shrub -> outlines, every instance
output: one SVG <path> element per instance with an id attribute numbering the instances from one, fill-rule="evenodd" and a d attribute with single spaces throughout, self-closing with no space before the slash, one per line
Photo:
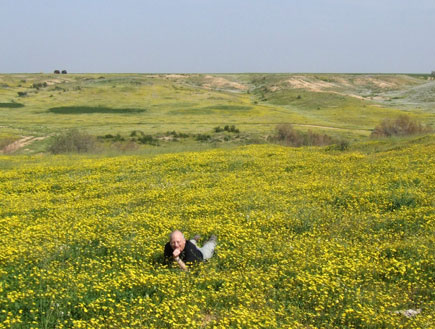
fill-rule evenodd
<path id="1" fill-rule="evenodd" d="M 185 138 L 189 137 L 189 134 L 178 132 L 178 133 L 175 131 L 168 131 L 166 134 L 169 136 L 173 136 L 175 138 Z"/>
<path id="2" fill-rule="evenodd" d="M 72 129 L 65 132 L 55 137 L 54 141 L 50 147 L 49 147 L 48 151 L 54 154 L 69 153 L 86 153 L 96 151 L 97 147 L 96 138 L 84 132 L 80 132 L 80 131 L 76 129 Z"/>
<path id="3" fill-rule="evenodd" d="M 17 92 L 18 97 L 23 97 L 27 96 L 27 92 L 22 91 L 18 91 L 20 92 Z"/>
<path id="4" fill-rule="evenodd" d="M 425 133 L 431 131 L 430 127 L 425 126 L 416 119 L 412 118 L 407 115 L 402 115 L 395 119 L 385 119 L 377 126 L 375 128 L 371 134 L 371 137 L 380 137 L 403 136 L 412 135 Z"/>
<path id="5" fill-rule="evenodd" d="M 159 145 L 158 140 L 156 139 L 151 135 L 143 135 L 137 139 L 138 142 L 142 144 L 147 144 L 157 146 Z"/>
<path id="6" fill-rule="evenodd" d="M 276 141 L 286 142 L 295 141 L 298 139 L 298 135 L 291 124 L 281 124 L 277 126 L 276 127 L 276 135 L 273 139 L 278 140 Z"/>
<path id="7" fill-rule="evenodd" d="M 144 135 L 142 131 L 135 130 L 130 133 L 130 137 L 135 137 L 139 135 L 140 134 L 143 136 Z"/>
<path id="8" fill-rule="evenodd" d="M 206 142 L 211 139 L 211 136 L 207 134 L 197 134 L 195 137 L 195 138 L 197 141 Z"/>
<path id="9" fill-rule="evenodd" d="M 350 145 L 349 141 L 342 139 L 338 139 L 340 140 L 335 141 L 335 144 L 328 147 L 328 150 L 333 150 L 344 151 L 348 150 Z"/>
<path id="10" fill-rule="evenodd" d="M 125 141 L 125 138 L 123 137 L 118 133 L 117 135 L 107 134 L 103 136 L 99 136 L 96 138 L 101 139 L 107 139 L 112 141 L 113 142 L 121 142 Z"/>
<path id="11" fill-rule="evenodd" d="M 48 86 L 46 82 L 42 82 L 44 83 L 34 83 L 32 84 L 32 88 L 33 88 L 40 90 L 38 89 L 46 87 Z"/>
<path id="12" fill-rule="evenodd" d="M 225 131 L 231 132 L 238 133 L 240 132 L 238 128 L 237 129 L 234 125 L 228 126 L 227 124 L 224 128 Z"/>
<path id="13" fill-rule="evenodd" d="M 125 138 L 123 137 L 119 134 L 118 134 L 113 137 L 113 141 L 121 141 L 119 142 L 125 141 Z"/>
<path id="14" fill-rule="evenodd" d="M 225 131 L 229 132 L 238 133 L 241 131 L 233 125 L 229 126 L 230 125 L 225 125 L 224 128 L 222 128 L 219 126 L 215 127 L 214 130 L 217 133 Z"/>
<path id="15" fill-rule="evenodd" d="M 321 134 L 315 133 L 309 130 L 307 134 L 303 134 L 304 136 L 304 141 L 303 145 L 316 146 L 321 146 L 328 145 L 333 143 L 333 138 L 325 134 Z"/>
<path id="16" fill-rule="evenodd" d="M 276 136 L 272 137 L 272 141 L 276 141 L 285 145 L 298 147 L 303 146 L 322 146 L 331 144 L 334 142 L 333 138 L 325 134 L 320 134 L 310 131 L 306 133 L 294 130 L 292 124 L 281 124 L 276 127 Z"/>

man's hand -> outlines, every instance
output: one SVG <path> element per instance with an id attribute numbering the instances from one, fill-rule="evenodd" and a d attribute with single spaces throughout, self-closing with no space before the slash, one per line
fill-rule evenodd
<path id="1" fill-rule="evenodd" d="M 173 257 L 174 259 L 178 257 L 179 257 L 179 256 L 181 253 L 180 248 L 179 250 L 178 248 L 174 250 L 173 253 Z"/>
<path id="2" fill-rule="evenodd" d="M 179 257 L 181 253 L 180 249 L 176 248 L 178 249 L 174 249 L 173 253 L 173 257 L 176 262 L 177 262 L 179 266 L 182 270 L 187 271 L 187 268 L 185 264 Z"/>

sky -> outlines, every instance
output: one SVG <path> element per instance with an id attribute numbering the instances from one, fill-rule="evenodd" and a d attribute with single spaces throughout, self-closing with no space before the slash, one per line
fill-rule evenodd
<path id="1" fill-rule="evenodd" d="M 0 73 L 49 73 L 57 69 L 77 73 L 237 73 L 257 72 L 284 73 L 429 73 L 435 70 L 435 0 L 180 0 L 0 0 Z"/>

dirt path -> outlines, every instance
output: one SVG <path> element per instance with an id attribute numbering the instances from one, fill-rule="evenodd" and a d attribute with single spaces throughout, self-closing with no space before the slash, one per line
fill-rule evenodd
<path id="1" fill-rule="evenodd" d="M 308 127 L 311 128 L 319 128 L 333 130 L 350 131 L 364 133 L 371 131 L 370 129 L 357 129 L 347 128 L 343 128 L 328 126 L 317 125 L 305 124 L 296 124 L 295 122 L 294 126 Z"/>
<path id="2" fill-rule="evenodd" d="M 0 149 L 0 154 L 9 154 L 14 152 L 21 148 L 26 146 L 36 141 L 45 139 L 47 137 L 45 137 L 24 136 L 22 138 L 6 146 L 1 150 Z"/>
<path id="3" fill-rule="evenodd" d="M 299 126 L 315 128 L 321 128 L 335 130 L 347 130 L 349 129 L 343 128 L 334 127 L 328 126 L 317 125 L 305 124 L 295 124 L 293 125 Z"/>

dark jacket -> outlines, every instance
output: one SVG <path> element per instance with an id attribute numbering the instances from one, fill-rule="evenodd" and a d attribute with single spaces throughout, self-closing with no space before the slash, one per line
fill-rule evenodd
<path id="1" fill-rule="evenodd" d="M 186 240 L 185 248 L 183 250 L 180 255 L 180 258 L 183 262 L 188 263 L 192 263 L 199 262 L 203 261 L 203 256 L 201 252 L 193 243 L 188 240 Z M 173 258 L 173 250 L 169 242 L 165 245 L 164 254 L 164 255 L 166 263 L 169 263 Z"/>

